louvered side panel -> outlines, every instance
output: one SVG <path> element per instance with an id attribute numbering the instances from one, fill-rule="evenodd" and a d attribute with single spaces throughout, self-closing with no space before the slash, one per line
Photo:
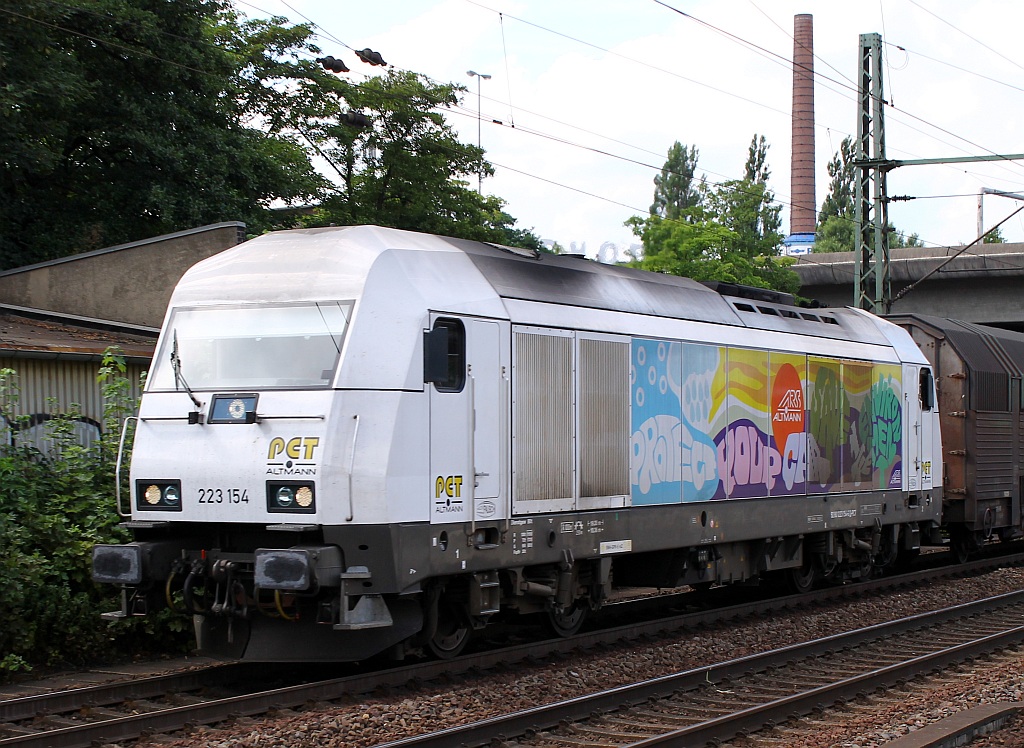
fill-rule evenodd
<path id="1" fill-rule="evenodd" d="M 597 497 L 629 494 L 629 347 L 628 343 L 587 339 L 581 339 L 579 353 L 580 384 L 579 395 L 579 434 L 580 496 L 585 497 Z"/>
<path id="2" fill-rule="evenodd" d="M 515 503 L 572 498 L 573 470 L 572 337 L 516 332 L 514 465 L 515 473 Z"/>
<path id="3" fill-rule="evenodd" d="M 1002 497 L 1005 491 L 1013 485 L 1013 430 L 1010 413 L 976 413 L 975 428 L 975 444 L 967 446 L 968 458 L 973 460 L 975 471 L 976 497 L 980 499 Z"/>

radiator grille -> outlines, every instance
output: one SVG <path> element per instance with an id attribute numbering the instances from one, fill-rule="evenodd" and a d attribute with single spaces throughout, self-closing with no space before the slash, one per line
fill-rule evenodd
<path id="1" fill-rule="evenodd" d="M 621 342 L 581 339 L 579 355 L 580 381 L 580 426 L 579 430 L 580 452 L 580 493 L 582 497 L 593 497 L 629 494 L 629 381 L 629 345 Z"/>
<path id="2" fill-rule="evenodd" d="M 572 338 L 531 333 L 516 332 L 516 352 L 514 461 L 516 502 L 572 498 L 573 473 Z"/>

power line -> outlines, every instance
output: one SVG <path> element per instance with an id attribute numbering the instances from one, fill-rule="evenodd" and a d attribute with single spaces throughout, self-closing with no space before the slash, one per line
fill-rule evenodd
<path id="1" fill-rule="evenodd" d="M 560 31 L 555 30 L 507 13 L 502 14 L 508 18 L 549 33 L 644 67 L 719 93 L 774 112 L 780 114 L 788 116 L 789 112 L 779 109 L 683 75 L 667 69 L 608 49 Z M 475 0 L 464 0 L 468 3 L 495 13 L 500 12 Z"/>
<path id="2" fill-rule="evenodd" d="M 969 34 L 957 25 L 952 23 L 930 10 L 921 5 L 915 0 L 907 0 L 912 4 L 969 39 L 1011 64 L 1023 70 L 1024 68 L 1022 65 Z"/>
<path id="3" fill-rule="evenodd" d="M 946 61 L 933 57 L 921 52 L 913 50 L 901 45 L 883 41 L 884 44 L 904 52 L 968 74 L 1011 89 L 1020 92 L 1024 92 L 1024 88 L 1013 84 L 1005 80 L 992 77 Z"/>
<path id="4" fill-rule="evenodd" d="M 575 143 L 569 140 L 549 135 L 537 130 L 531 130 L 528 128 L 518 128 L 540 137 L 546 138 L 550 140 L 568 145 L 579 148 L 584 148 L 592 152 L 603 156 L 626 161 L 639 165 L 645 168 L 651 169 L 659 172 L 662 168 L 657 166 L 633 159 L 629 159 L 610 152 L 604 151 L 600 149 L 592 148 Z M 70 33 L 85 37 L 102 44 L 108 43 L 114 46 L 118 46 L 124 49 L 129 52 L 138 54 L 154 59 L 160 60 L 162 59 L 154 55 L 146 53 L 141 50 L 131 48 L 123 45 L 119 45 L 113 42 L 109 42 L 77 32 L 71 29 L 67 29 L 63 27 L 51 24 L 44 24 L 64 31 Z M 551 33 L 555 33 L 570 39 L 579 43 L 587 44 L 588 46 L 592 46 L 598 49 L 604 49 L 595 45 L 591 45 L 588 43 L 574 38 L 566 35 L 561 34 L 558 32 L 554 32 L 541 26 L 524 21 L 521 19 L 514 19 L 535 26 L 544 30 L 551 31 Z M 618 141 L 610 138 L 613 142 L 617 142 L 630 147 L 645 151 L 654 155 L 661 155 L 656 153 L 653 151 L 649 151 L 630 144 L 623 141 Z M 193 71 L 201 73 L 205 73 L 205 71 L 200 70 L 179 64 L 169 60 L 161 60 L 163 61 L 173 65 L 177 65 Z M 374 90 L 374 93 L 380 95 L 389 96 L 393 98 L 408 98 L 410 97 L 405 97 L 378 90 Z M 320 26 L 307 17 L 303 16 L 309 23 L 311 27 L 311 33 L 313 28 L 319 29 L 323 30 Z M 791 205 L 788 201 L 781 199 L 776 195 L 775 203 L 781 205 Z M 350 82 L 349 86 L 350 85 L 358 89 L 365 88 L 359 84 L 354 82 Z M 349 49 L 352 49 L 348 45 L 341 41 L 333 37 L 330 37 L 335 39 L 338 43 L 344 46 Z M 582 128 L 576 128 L 584 131 L 596 135 L 600 137 L 605 137 L 605 136 L 586 130 Z M 213 48 L 223 51 L 230 51 L 223 48 L 215 45 L 209 45 Z M 721 187 L 726 186 L 721 183 L 712 182 L 712 184 Z M 636 60 L 632 60 L 632 58 L 624 58 L 631 60 L 640 64 L 645 64 L 640 61 Z M 631 209 L 638 210 L 638 209 L 622 204 L 624 208 L 625 207 L 630 207 Z M 591 194 L 581 190 L 576 190 L 584 194 Z M 288 7 L 294 12 L 298 12 L 289 5 Z M 37 20 L 25 16 L 21 16 L 29 19 L 27 20 Z M 610 54 L 616 54 L 610 52 L 607 50 L 602 50 Z M 559 121 L 551 118 L 547 118 L 555 122 Z M 253 7 L 255 7 L 250 3 L 244 3 Z M 454 110 L 446 109 L 446 111 L 452 112 Z M 516 107 L 511 107 L 510 103 L 510 109 L 516 109 Z M 671 71 L 663 71 L 671 74 Z M 706 172 L 708 173 L 715 174 L 715 172 Z M 724 175 L 717 174 L 720 176 L 724 178 Z M 239 0 L 239 2 L 243 2 L 245 0 Z M 660 68 L 656 68 L 654 69 L 663 70 Z M 321 36 L 321 34 L 317 34 L 315 35 Z M 720 91 L 722 89 L 714 89 Z M 521 171 L 520 171 L 520 173 L 526 173 Z M 665 3 L 659 3 L 663 5 Z M 648 67 L 654 67 L 653 65 Z M 456 106 L 460 106 L 457 103 Z M 566 122 L 561 124 L 567 124 Z M 575 127 L 571 125 L 567 126 Z M 21 15 L 19 14 L 13 14 L 16 15 Z M 536 115 L 539 116 L 544 116 L 542 115 Z M 736 37 L 737 39 L 740 37 Z M 256 9 L 260 10 L 259 8 Z"/>

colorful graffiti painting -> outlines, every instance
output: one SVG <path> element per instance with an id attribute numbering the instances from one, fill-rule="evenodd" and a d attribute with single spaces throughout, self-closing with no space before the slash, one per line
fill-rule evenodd
<path id="1" fill-rule="evenodd" d="M 901 479 L 902 415 L 901 411 L 900 366 L 806 356 L 802 354 L 635 338 L 631 347 L 631 442 L 630 473 L 633 504 L 642 505 L 803 494 L 807 492 L 855 490 L 862 486 L 899 487 Z"/>
<path id="2" fill-rule="evenodd" d="M 894 378 L 893 372 L 881 373 L 871 388 L 872 459 L 879 476 L 879 487 L 900 488 L 902 481 L 901 467 L 902 425 L 902 411 L 897 367 L 889 367 L 897 370 Z"/>
<path id="3" fill-rule="evenodd" d="M 709 355 L 706 346 L 693 346 L 675 342 L 635 339 L 632 344 L 630 373 L 632 404 L 630 472 L 634 505 L 677 503 L 683 501 L 700 501 L 712 498 L 719 483 L 715 444 L 708 434 L 706 425 L 713 408 L 711 387 L 717 368 L 717 355 Z"/>

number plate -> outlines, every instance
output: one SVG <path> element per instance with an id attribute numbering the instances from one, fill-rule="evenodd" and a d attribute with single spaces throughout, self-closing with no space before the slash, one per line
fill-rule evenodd
<path id="1" fill-rule="evenodd" d="M 237 488 L 198 488 L 198 504 L 249 504 L 248 489 Z"/>

